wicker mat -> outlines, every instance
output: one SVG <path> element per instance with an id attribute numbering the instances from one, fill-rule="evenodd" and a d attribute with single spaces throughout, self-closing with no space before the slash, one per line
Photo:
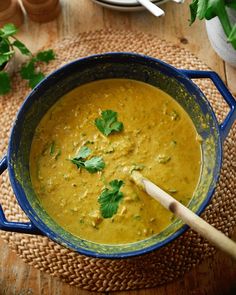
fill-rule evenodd
<path id="1" fill-rule="evenodd" d="M 0 232 L 0 235 L 9 245 L 24 261 L 37 268 L 54 276 L 60 277 L 63 281 L 81 288 L 93 291 L 106 291 L 123 290 L 152 287 L 169 282 L 181 276 L 204 259 L 214 254 L 215 250 L 207 242 L 189 229 L 185 234 L 167 246 L 159 250 L 143 256 L 124 260 L 116 260 L 96 259 L 80 255 L 53 242 L 46 237 Z M 71 60 L 96 53 L 116 51 L 129 51 L 143 53 L 163 60 L 179 68 L 206 70 L 209 68 L 192 54 L 184 49 L 153 36 L 135 32 L 107 30 L 84 33 L 77 37 L 65 39 L 58 44 L 52 46 L 58 56 L 56 60 L 45 66 L 44 71 L 48 73 Z M 224 145 L 224 161 L 220 181 L 212 201 L 202 216 L 211 224 L 228 235 L 232 235 L 236 219 L 236 133 L 236 123 L 232 129 Z M 13 85 L 13 91 L 10 95 L 0 98 L 0 133 L 1 137 L 0 148 L 0 154 L 4 154 L 7 148 L 9 131 L 17 111 L 22 102 L 29 91 L 25 83 L 20 80 L 19 76 L 15 75 Z M 28 220 L 16 202 L 9 184 L 7 173 L 2 175 L 1 196 L 1 203 L 8 219 L 14 221 L 23 221 Z M 228 110 L 227 106 L 211 82 L 207 80 L 196 81 L 210 101 L 220 122 L 224 118 Z"/>

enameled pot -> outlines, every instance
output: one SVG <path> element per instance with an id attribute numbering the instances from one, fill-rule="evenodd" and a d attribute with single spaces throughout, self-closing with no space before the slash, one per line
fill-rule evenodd
<path id="1" fill-rule="evenodd" d="M 18 222 L 10 222 L 6 220 L 3 210 L 0 205 L 0 230 L 32 234 L 38 234 L 45 235 L 60 244 L 85 255 L 103 258 L 124 258 L 144 254 L 164 246 L 182 234 L 188 227 L 177 220 L 160 233 L 142 241 L 123 245 L 103 245 L 84 240 L 74 236 L 64 230 L 50 218 L 41 206 L 32 187 L 29 172 L 29 157 L 32 139 L 38 123 L 51 106 L 62 96 L 77 86 L 96 80 L 109 78 L 128 78 L 142 81 L 158 87 L 170 95 L 186 110 L 193 122 L 198 133 L 203 139 L 201 144 L 202 154 L 202 169 L 198 186 L 189 204 L 190 209 L 199 214 L 205 209 L 213 194 L 220 172 L 222 157 L 222 145 L 236 117 L 236 101 L 216 73 L 208 71 L 179 70 L 159 60 L 147 56 L 130 53 L 107 53 L 83 58 L 70 63 L 52 73 L 33 89 L 24 102 L 19 111 L 11 132 L 7 155 L 0 161 L 0 175 L 4 170 L 8 169 L 10 180 L 16 197 L 19 204 L 28 217 L 30 221 L 26 223 Z M 219 124 L 209 103 L 199 88 L 192 82 L 191 78 L 206 78 L 211 79 L 229 106 L 230 110 L 223 123 Z"/>

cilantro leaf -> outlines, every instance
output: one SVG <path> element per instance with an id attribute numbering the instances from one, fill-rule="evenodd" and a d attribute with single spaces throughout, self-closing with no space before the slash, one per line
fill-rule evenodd
<path id="1" fill-rule="evenodd" d="M 8 74 L 8 73 L 1 71 L 0 74 L 0 95 L 1 95 L 5 94 L 9 92 L 11 88 L 10 82 L 10 78 Z"/>
<path id="2" fill-rule="evenodd" d="M 44 78 L 44 74 L 41 72 L 36 72 L 35 69 L 34 60 L 32 60 L 25 65 L 23 65 L 20 71 L 20 74 L 22 78 L 28 80 L 29 84 L 30 87 L 33 88 Z"/>
<path id="3" fill-rule="evenodd" d="M 47 50 L 49 51 L 43 51 L 38 53 L 37 56 L 32 58 L 27 64 L 22 66 L 20 73 L 22 78 L 28 80 L 29 84 L 30 87 L 33 88 L 45 77 L 43 73 L 39 71 L 37 72 L 35 68 L 35 66 L 36 62 L 40 61 L 48 63 L 51 59 L 55 59 L 55 55 L 53 51 L 51 50 Z M 18 49 L 23 50 L 24 54 L 25 54 L 31 54 L 30 51 L 27 52 L 28 49 L 25 47 L 21 47 L 18 42 L 17 44 L 19 45 Z"/>
<path id="4" fill-rule="evenodd" d="M 79 151 L 78 156 L 77 154 L 76 158 L 80 158 L 84 159 L 88 157 L 92 152 L 91 149 L 86 146 L 83 146 Z"/>
<path id="5" fill-rule="evenodd" d="M 87 170 L 87 171 L 91 173 L 95 173 L 104 169 L 105 165 L 105 164 L 102 158 L 100 157 L 92 157 L 91 159 L 87 160 L 85 159 L 92 153 L 91 149 L 86 146 L 83 146 L 79 151 L 79 153 L 70 161 L 74 164 L 79 168 L 83 168 Z"/>
<path id="6" fill-rule="evenodd" d="M 115 214 L 117 213 L 120 201 L 123 199 L 123 194 L 120 190 L 121 186 L 125 183 L 121 180 L 119 180 L 115 179 L 109 183 L 110 187 L 111 188 L 105 188 L 102 192 L 98 199 L 99 205 L 100 203 L 100 208 L 101 214 L 103 218 L 110 218 Z"/>
<path id="7" fill-rule="evenodd" d="M 31 53 L 27 47 L 21 42 L 19 40 L 15 40 L 12 44 L 14 46 L 18 48 L 20 52 L 24 55 L 31 55 Z"/>
<path id="8" fill-rule="evenodd" d="M 37 61 L 39 61 L 44 62 L 48 64 L 49 62 L 50 61 L 55 59 L 55 52 L 54 54 L 53 50 L 49 49 L 51 50 L 43 51 L 39 52 L 36 56 Z"/>
<path id="9" fill-rule="evenodd" d="M 101 157 L 93 157 L 89 160 L 85 161 L 84 165 L 86 170 L 91 173 L 97 173 L 95 172 L 100 171 L 104 169 L 105 165 L 105 163 Z"/>
<path id="10" fill-rule="evenodd" d="M 53 155 L 55 151 L 55 141 L 52 141 L 51 145 L 50 146 L 49 151 L 50 155 Z"/>
<path id="11" fill-rule="evenodd" d="M 31 61 L 27 63 L 28 64 L 23 65 L 20 71 L 20 74 L 23 79 L 30 80 L 33 75 L 34 75 L 35 71 L 34 63 Z"/>
<path id="12" fill-rule="evenodd" d="M 123 127 L 123 123 L 117 121 L 117 112 L 115 112 L 111 110 L 105 110 L 107 111 L 102 111 L 101 118 L 96 118 L 95 120 L 95 124 L 98 129 L 105 135 L 107 136 L 111 133 L 115 131 L 118 132 L 122 131 Z"/>
<path id="13" fill-rule="evenodd" d="M 10 58 L 10 55 L 6 54 L 0 54 L 0 67 L 6 63 Z"/>
<path id="14" fill-rule="evenodd" d="M 0 37 L 0 54 L 2 54 L 10 51 L 10 47 L 8 43 L 5 39 Z"/>
<path id="15" fill-rule="evenodd" d="M 0 30 L 0 36 L 2 37 L 6 37 L 13 36 L 15 33 L 16 35 L 17 29 L 14 24 L 10 23 L 9 24 L 5 24 Z"/>
<path id="16" fill-rule="evenodd" d="M 4 69 L 5 64 L 11 59 L 15 52 L 17 47 L 21 54 L 31 56 L 31 60 L 27 64 L 23 65 L 20 71 L 21 78 L 28 80 L 29 87 L 33 88 L 44 78 L 44 74 L 40 71 L 36 70 L 35 66 L 37 62 L 42 62 L 49 63 L 50 60 L 55 59 L 55 55 L 52 49 L 40 52 L 36 56 L 36 57 L 32 55 L 30 51 L 22 42 L 17 39 L 14 35 L 17 31 L 15 25 L 10 23 L 3 26 L 0 30 L 0 71 Z M 1 74 L 0 95 L 4 94 L 10 90 L 10 83 L 9 76 L 5 74 Z"/>
<path id="17" fill-rule="evenodd" d="M 32 89 L 45 77 L 43 73 L 41 72 L 37 73 L 35 73 L 29 80 L 29 85 Z"/>
<path id="18" fill-rule="evenodd" d="M 70 159 L 71 162 L 77 166 L 77 168 L 84 168 L 85 167 L 84 164 L 84 160 L 76 158 L 72 158 L 74 159 Z"/>

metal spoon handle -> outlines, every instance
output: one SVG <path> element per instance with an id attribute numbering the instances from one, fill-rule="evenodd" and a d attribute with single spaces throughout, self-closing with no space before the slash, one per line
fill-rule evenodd
<path id="1" fill-rule="evenodd" d="M 165 12 L 157 6 L 154 4 L 149 0 L 137 0 L 138 2 L 154 15 L 157 17 L 159 17 L 165 14 Z"/>

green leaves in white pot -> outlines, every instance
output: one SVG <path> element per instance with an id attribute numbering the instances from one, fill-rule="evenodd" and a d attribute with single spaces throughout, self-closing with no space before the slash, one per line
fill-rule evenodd
<path id="1" fill-rule="evenodd" d="M 190 22 L 190 26 L 198 17 L 199 21 L 204 19 L 209 20 L 215 17 L 218 17 L 221 23 L 223 29 L 227 37 L 228 42 L 230 42 L 235 50 L 236 50 L 236 24 L 231 24 L 229 18 L 228 14 L 226 9 L 227 7 L 235 10 L 236 12 L 236 1 L 234 0 L 193 0 L 189 7 L 190 9 L 190 13 L 191 17 Z"/>

